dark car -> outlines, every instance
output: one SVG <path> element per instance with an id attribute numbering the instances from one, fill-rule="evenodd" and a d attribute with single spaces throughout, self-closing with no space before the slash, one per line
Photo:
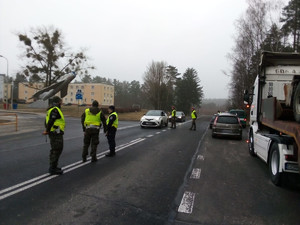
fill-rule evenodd
<path id="1" fill-rule="evenodd" d="M 243 128 L 247 127 L 246 126 L 247 118 L 246 112 L 244 110 L 240 109 L 233 109 L 229 111 L 231 114 L 234 114 L 238 116 L 240 120 L 240 122 Z"/>
<path id="2" fill-rule="evenodd" d="M 185 122 L 186 120 L 186 116 L 185 116 L 184 112 L 180 111 L 176 111 L 176 122 Z M 169 119 L 170 123 L 171 121 L 172 116 L 170 114 Z"/>
<path id="3" fill-rule="evenodd" d="M 214 114 L 210 121 L 210 128 L 211 130 L 216 117 L 218 114 Z"/>
<path id="4" fill-rule="evenodd" d="M 241 141 L 242 137 L 242 126 L 240 122 L 240 120 L 236 115 L 229 113 L 221 113 L 217 115 L 212 127 L 212 137 L 223 136 L 238 137 Z"/>

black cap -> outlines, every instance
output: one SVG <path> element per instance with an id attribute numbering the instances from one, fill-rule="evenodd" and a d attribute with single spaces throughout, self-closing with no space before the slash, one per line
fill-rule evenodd
<path id="1" fill-rule="evenodd" d="M 62 100 L 60 97 L 56 96 L 55 95 L 52 99 L 52 102 L 56 104 L 59 104 Z"/>
<path id="2" fill-rule="evenodd" d="M 92 103 L 93 108 L 94 107 L 98 107 L 99 105 L 98 101 L 96 100 L 95 99 Z"/>
<path id="3" fill-rule="evenodd" d="M 109 105 L 109 109 L 112 109 L 110 110 L 115 111 L 115 106 L 111 105 L 110 107 Z"/>

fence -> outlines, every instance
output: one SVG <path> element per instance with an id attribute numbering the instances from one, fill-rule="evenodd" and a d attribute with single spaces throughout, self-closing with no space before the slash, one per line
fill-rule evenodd
<path id="1" fill-rule="evenodd" d="M 15 121 L 13 122 L 14 121 L 5 122 L 1 122 L 1 119 L 0 121 L 0 125 L 8 125 L 15 124 L 16 132 L 18 129 L 18 117 L 16 113 L 6 113 L 4 114 L 0 114 L 0 117 L 5 116 L 15 116 Z"/>

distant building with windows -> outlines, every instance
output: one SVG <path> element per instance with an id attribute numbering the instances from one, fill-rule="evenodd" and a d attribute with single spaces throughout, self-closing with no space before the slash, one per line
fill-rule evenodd
<path id="1" fill-rule="evenodd" d="M 4 98 L 4 79 L 5 75 L 4 74 L 0 74 L 0 102 L 2 102 Z"/>
<path id="2" fill-rule="evenodd" d="M 68 93 L 63 99 L 63 103 L 80 104 L 86 104 L 91 105 L 92 101 L 97 100 L 99 104 L 105 106 L 114 105 L 114 86 L 100 83 L 70 83 L 68 89 Z M 43 83 L 36 83 L 32 85 L 34 87 L 30 87 L 28 83 L 19 83 L 19 99 L 24 99 L 28 102 L 34 101 L 30 98 L 39 90 L 43 88 Z M 83 100 L 76 100 L 76 93 L 80 89 L 83 96 Z M 60 92 L 56 95 L 60 96 Z"/>
<path id="3" fill-rule="evenodd" d="M 5 99 L 9 99 L 11 98 L 12 88 L 12 84 L 10 83 L 4 83 L 3 88 L 4 86 L 3 91 L 3 101 L 7 100 Z M 15 100 L 15 97 L 14 98 Z"/>

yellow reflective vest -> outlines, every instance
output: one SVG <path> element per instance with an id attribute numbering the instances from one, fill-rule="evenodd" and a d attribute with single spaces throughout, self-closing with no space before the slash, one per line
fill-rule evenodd
<path id="1" fill-rule="evenodd" d="M 172 116 L 173 118 L 176 117 L 176 112 L 175 108 L 172 112 Z"/>
<path id="2" fill-rule="evenodd" d="M 110 121 L 110 117 L 111 115 L 115 115 L 116 117 L 116 118 L 112 125 L 114 127 L 117 129 L 118 127 L 118 116 L 116 112 L 112 112 L 108 117 L 106 123 L 108 125 Z"/>
<path id="3" fill-rule="evenodd" d="M 56 108 L 58 111 L 61 117 L 61 118 L 55 120 L 53 125 L 50 130 L 50 132 L 52 132 L 56 130 L 57 128 L 54 127 L 60 127 L 58 128 L 62 131 L 64 131 L 65 126 L 65 122 L 63 114 L 61 110 L 59 110 L 61 109 L 57 107 L 53 107 L 51 108 L 47 111 L 46 120 L 46 124 L 48 124 L 52 110 Z"/>
<path id="4" fill-rule="evenodd" d="M 92 125 L 99 126 L 101 125 L 100 114 L 101 116 L 101 111 L 98 113 L 96 115 L 91 113 L 89 108 L 85 110 L 85 118 L 84 125 L 87 126 Z"/>
<path id="5" fill-rule="evenodd" d="M 195 116 L 196 111 L 194 109 L 191 114 L 191 118 L 194 119 L 196 119 L 196 114 Z"/>

